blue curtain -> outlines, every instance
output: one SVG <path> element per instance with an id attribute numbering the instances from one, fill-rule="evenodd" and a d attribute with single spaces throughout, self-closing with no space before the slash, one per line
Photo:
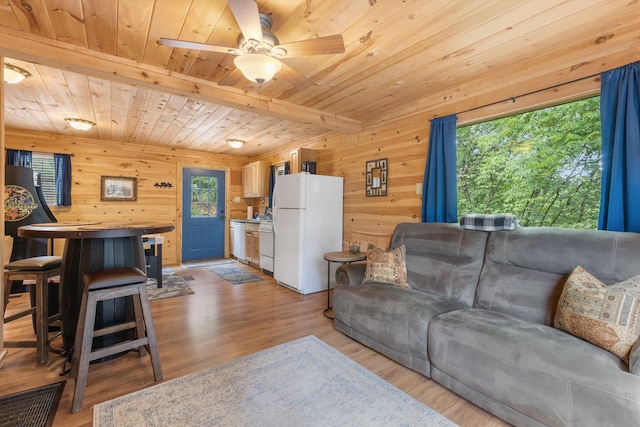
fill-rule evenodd
<path id="1" fill-rule="evenodd" d="M 269 183 L 269 202 L 268 207 L 270 208 L 274 207 L 272 206 L 273 200 L 273 192 L 275 184 L 275 178 L 276 170 L 275 172 L 276 167 L 273 165 L 270 166 Z"/>
<path id="2" fill-rule="evenodd" d="M 32 161 L 32 152 L 30 151 L 22 150 L 6 149 L 6 163 L 7 165 L 27 167 L 31 167 Z"/>
<path id="3" fill-rule="evenodd" d="M 640 232 L 640 110 L 639 106 L 640 92 L 640 61 L 603 73 L 601 77 L 601 102 L 602 170 L 601 202 L 598 228 L 603 230 Z"/>
<path id="4" fill-rule="evenodd" d="M 71 172 L 71 166 L 70 155 L 66 154 L 54 154 L 55 170 L 56 197 L 57 205 L 64 206 L 71 206 L 71 185 L 72 181 Z"/>
<path id="5" fill-rule="evenodd" d="M 457 206 L 456 140 L 456 114 L 444 117 L 433 119 L 431 123 L 427 160 L 424 178 L 422 208 L 422 222 L 445 222 L 454 223 L 458 221 Z"/>

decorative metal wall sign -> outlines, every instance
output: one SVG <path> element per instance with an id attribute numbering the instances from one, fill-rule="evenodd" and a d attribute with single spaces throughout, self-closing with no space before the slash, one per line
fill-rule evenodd
<path id="1" fill-rule="evenodd" d="M 383 196 L 387 196 L 388 163 L 387 158 L 375 160 L 366 162 L 366 197 Z"/>

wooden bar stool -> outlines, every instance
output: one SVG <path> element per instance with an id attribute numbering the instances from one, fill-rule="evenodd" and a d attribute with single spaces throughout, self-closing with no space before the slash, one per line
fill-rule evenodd
<path id="1" fill-rule="evenodd" d="M 108 270 L 97 271 L 83 276 L 84 288 L 76 332 L 74 349 L 71 365 L 71 377 L 76 379 L 72 408 L 73 414 L 81 409 L 86 386 L 89 366 L 91 361 L 138 348 L 141 356 L 146 355 L 145 348 L 150 354 L 155 381 L 161 381 L 163 377 L 146 285 L 146 275 L 136 267 L 121 267 Z M 133 296 L 135 320 L 100 329 L 94 330 L 97 302 L 127 296 Z M 135 329 L 136 333 L 134 338 L 109 346 L 93 350 L 92 346 L 93 338 L 131 329 Z"/>
<path id="2" fill-rule="evenodd" d="M 4 280 L 5 285 L 4 294 L 4 314 L 10 293 L 10 287 L 9 282 L 13 280 L 19 280 L 36 281 L 28 286 L 35 286 L 35 305 L 28 309 L 4 318 L 4 324 L 28 315 L 35 314 L 35 327 L 36 341 L 5 341 L 4 345 L 11 348 L 20 347 L 36 347 L 38 363 L 46 363 L 48 359 L 48 353 L 47 344 L 49 328 L 49 322 L 58 316 L 49 317 L 48 310 L 49 299 L 48 284 L 50 278 L 60 276 L 62 257 L 58 256 L 38 256 L 14 261 L 5 265 Z"/>

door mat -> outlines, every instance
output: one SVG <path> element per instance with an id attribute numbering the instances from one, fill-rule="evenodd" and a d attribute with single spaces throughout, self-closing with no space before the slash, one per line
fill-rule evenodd
<path id="1" fill-rule="evenodd" d="M 262 281 L 263 279 L 253 274 L 235 266 L 220 265 L 209 268 L 208 270 L 235 285 L 247 283 L 252 282 Z"/>
<path id="2" fill-rule="evenodd" d="M 227 259 L 224 258 L 220 259 L 212 259 L 208 260 L 189 263 L 183 263 L 182 266 L 186 268 L 194 268 L 207 267 L 215 265 L 235 263 L 238 262 L 233 259 Z"/>
<path id="3" fill-rule="evenodd" d="M 52 426 L 55 416 L 64 388 L 66 381 L 56 383 L 0 397 L 0 427 L 31 426 L 35 427 L 46 426 Z"/>

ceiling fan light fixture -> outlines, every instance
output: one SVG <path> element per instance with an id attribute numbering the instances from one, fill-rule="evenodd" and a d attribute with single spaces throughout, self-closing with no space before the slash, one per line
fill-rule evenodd
<path id="1" fill-rule="evenodd" d="M 230 147 L 237 149 L 242 147 L 245 141 L 238 139 L 227 139 L 227 142 Z"/>
<path id="2" fill-rule="evenodd" d="M 26 78 L 31 76 L 31 73 L 19 67 L 12 65 L 8 63 L 4 63 L 4 74 L 3 79 L 5 83 L 12 84 L 16 84 L 20 82 Z"/>
<path id="3" fill-rule="evenodd" d="M 248 53 L 236 57 L 233 62 L 236 66 L 248 80 L 256 82 L 261 85 L 266 82 L 271 80 L 277 72 L 281 69 L 282 65 L 279 60 L 263 53 Z"/>
<path id="4" fill-rule="evenodd" d="M 90 129 L 94 126 L 96 126 L 96 123 L 91 121 L 77 118 L 65 118 L 65 119 L 69 124 L 73 128 L 78 130 L 85 131 Z"/>

